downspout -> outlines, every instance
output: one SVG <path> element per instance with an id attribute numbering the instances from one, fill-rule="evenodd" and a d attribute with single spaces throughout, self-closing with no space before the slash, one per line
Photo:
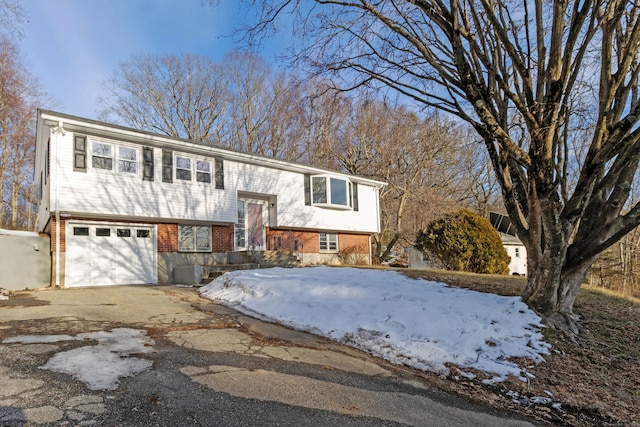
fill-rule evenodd
<path id="1" fill-rule="evenodd" d="M 55 228 L 56 237 L 55 242 L 55 287 L 60 288 L 60 227 L 59 196 L 59 135 L 61 134 L 64 136 L 66 132 L 63 127 L 62 121 L 59 121 L 58 126 L 51 128 L 51 133 L 55 135 L 55 144 L 56 148 L 55 163 L 55 185 L 54 198 L 55 220 L 56 225 Z"/>

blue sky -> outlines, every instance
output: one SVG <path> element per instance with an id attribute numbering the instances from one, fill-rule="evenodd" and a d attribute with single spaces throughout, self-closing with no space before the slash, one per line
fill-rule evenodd
<path id="1" fill-rule="evenodd" d="M 39 80 L 44 90 L 55 98 L 56 104 L 48 107 L 64 113 L 90 118 L 96 118 L 98 109 L 97 98 L 103 93 L 102 85 L 113 73 L 121 62 L 126 61 L 136 54 L 192 53 L 210 57 L 219 62 L 227 51 L 241 46 L 233 43 L 232 31 L 246 19 L 247 10 L 240 6 L 238 0 L 227 0 L 211 6 L 208 0 L 23 0 L 29 21 L 24 27 L 25 33 L 20 45 L 25 64 L 31 74 Z M 269 39 L 260 53 L 265 59 L 275 63 L 277 57 L 289 44 L 290 33 L 283 32 L 277 37 Z"/>

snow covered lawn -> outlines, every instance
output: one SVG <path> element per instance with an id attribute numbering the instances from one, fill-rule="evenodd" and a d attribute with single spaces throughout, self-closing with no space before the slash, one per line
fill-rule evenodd
<path id="1" fill-rule="evenodd" d="M 454 363 L 464 374 L 464 368 L 473 368 L 490 374 L 493 378 L 486 381 L 500 381 L 511 375 L 524 380 L 528 374 L 509 359 L 513 357 L 527 357 L 538 363 L 543 361 L 542 355 L 548 354 L 550 347 L 543 339 L 541 319 L 524 304 L 519 297 L 507 297 L 450 287 L 442 283 L 409 278 L 398 272 L 349 268 L 314 267 L 287 269 L 281 268 L 241 271 L 226 273 L 200 289 L 201 295 L 251 316 L 271 321 L 326 337 L 361 349 L 391 362 L 438 373 L 448 374 L 447 362 Z"/>

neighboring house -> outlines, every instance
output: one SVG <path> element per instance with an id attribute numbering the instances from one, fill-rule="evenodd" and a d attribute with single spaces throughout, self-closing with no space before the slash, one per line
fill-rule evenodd
<path id="1" fill-rule="evenodd" d="M 524 244 L 516 237 L 509 234 L 499 233 L 504 247 L 511 259 L 509 265 L 509 274 L 516 275 L 527 275 L 527 253 Z"/>
<path id="2" fill-rule="evenodd" d="M 145 132 L 50 111 L 38 111 L 35 178 L 40 184 L 40 205 L 37 230 L 51 235 L 52 285 L 65 287 L 95 285 L 173 283 L 173 270 L 180 266 L 225 264 L 244 251 L 293 251 L 300 255 L 304 264 L 339 263 L 341 251 L 358 254 L 371 262 L 370 236 L 380 230 L 379 191 L 384 183 L 351 175 Z"/>
<path id="3" fill-rule="evenodd" d="M 498 232 L 501 238 L 504 247 L 511 260 L 509 266 L 509 273 L 513 275 L 527 275 L 527 254 L 525 246 L 515 235 L 515 228 L 508 216 L 492 212 L 489 217 L 490 222 Z"/>

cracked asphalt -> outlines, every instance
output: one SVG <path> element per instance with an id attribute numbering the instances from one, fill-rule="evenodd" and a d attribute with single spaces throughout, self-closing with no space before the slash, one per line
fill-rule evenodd
<path id="1" fill-rule="evenodd" d="M 321 338 L 250 318 L 200 297 L 195 289 L 170 286 L 120 286 L 15 292 L 8 301 L 0 301 L 0 426 L 298 426 L 529 426 L 531 422 L 518 416 L 471 404 L 461 399 L 427 387 L 410 370 L 394 366 L 356 350 Z M 153 341 L 152 351 L 134 356 L 152 361 L 152 368 L 134 376 L 121 378 L 115 390 L 90 390 L 85 383 L 66 374 L 42 369 L 49 359 L 60 352 L 96 343 L 73 340 L 31 344 L 7 341 L 16 336 L 67 335 L 111 330 L 117 328 L 143 329 Z"/>

